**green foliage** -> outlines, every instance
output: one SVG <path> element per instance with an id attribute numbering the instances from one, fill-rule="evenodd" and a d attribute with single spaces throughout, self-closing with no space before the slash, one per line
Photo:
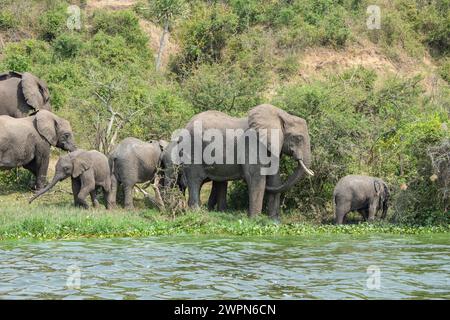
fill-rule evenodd
<path id="1" fill-rule="evenodd" d="M 19 43 L 14 43 L 7 46 L 4 51 L 4 59 L 0 63 L 3 69 L 8 70 L 12 70 L 20 72 L 26 71 L 30 71 L 33 65 L 43 63 L 50 63 L 51 59 L 51 55 L 49 52 L 49 47 L 47 43 L 43 41 L 37 40 L 25 40 Z"/>
<path id="2" fill-rule="evenodd" d="M 138 49 L 147 47 L 147 37 L 141 29 L 139 25 L 139 20 L 135 13 L 129 10 L 108 12 L 103 10 L 99 10 L 94 13 L 92 31 L 95 34 L 100 33 L 104 33 L 110 36 L 121 36 L 125 41 L 127 45 Z"/>
<path id="3" fill-rule="evenodd" d="M 8 171 L 0 171 L 0 184 L 2 187 L 2 191 L 0 195 L 3 195 L 15 192 L 19 192 L 28 191 L 31 185 L 31 181 L 34 179 L 32 174 L 28 171 L 24 169 L 16 169 Z"/>
<path id="4" fill-rule="evenodd" d="M 178 30 L 181 30 L 180 39 L 182 44 L 183 50 L 172 68 L 182 70 L 189 67 L 194 64 L 209 62 L 216 62 L 220 60 L 222 49 L 226 46 L 227 42 L 237 30 L 238 22 L 237 16 L 228 8 L 220 3 L 208 6 L 204 6 L 196 11 L 191 19 L 184 21 Z"/>
<path id="5" fill-rule="evenodd" d="M 150 16 L 153 17 L 157 21 L 162 24 L 171 22 L 173 20 L 178 16 L 183 15 L 187 10 L 186 0 L 149 0 L 148 3 L 150 7 Z"/>
<path id="6" fill-rule="evenodd" d="M 425 6 L 419 10 L 416 27 L 424 36 L 424 41 L 438 53 L 441 54 L 448 54 L 450 51 L 450 2 L 447 0 L 436 0 L 431 2 L 428 6 Z"/>
<path id="7" fill-rule="evenodd" d="M 39 32 L 40 36 L 43 40 L 50 41 L 54 39 L 62 33 L 67 29 L 66 23 L 67 23 L 68 16 L 66 12 L 66 6 L 62 5 L 47 11 L 42 14 L 39 19 Z"/>
<path id="8" fill-rule="evenodd" d="M 217 110 L 226 112 L 230 114 L 239 114 L 247 110 L 261 102 L 261 94 L 264 87 L 264 79 L 254 77 L 238 66 L 234 65 L 208 64 L 204 64 L 197 68 L 192 74 L 184 83 L 185 94 L 196 110 L 198 112 L 209 110 Z"/>
<path id="9" fill-rule="evenodd" d="M 54 51 L 56 55 L 62 58 L 73 58 L 79 53 L 83 46 L 83 40 L 78 35 L 74 34 L 62 34 L 54 40 L 53 45 Z"/>
<path id="10" fill-rule="evenodd" d="M 10 12 L 5 10 L 6 11 L 1 10 L 3 11 L 0 11 L 0 30 L 6 30 L 11 29 L 17 26 L 18 22 L 15 18 L 13 14 L 13 13 Z"/>
<path id="11" fill-rule="evenodd" d="M 439 72 L 441 77 L 450 84 L 450 58 L 448 58 L 442 62 Z"/>

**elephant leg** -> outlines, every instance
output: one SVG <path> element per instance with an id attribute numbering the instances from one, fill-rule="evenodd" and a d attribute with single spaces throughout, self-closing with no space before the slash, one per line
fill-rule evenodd
<path id="1" fill-rule="evenodd" d="M 267 193 L 267 206 L 269 217 L 275 220 L 279 221 L 280 210 L 281 200 L 281 194 L 279 193 Z M 278 186 L 282 184 L 281 178 L 278 173 L 277 174 L 269 176 L 267 176 L 267 185 L 272 186 Z"/>
<path id="2" fill-rule="evenodd" d="M 189 196 L 188 201 L 188 205 L 191 209 L 195 210 L 199 209 L 200 205 L 200 191 L 202 183 L 199 179 L 195 179 L 188 182 Z"/>
<path id="3" fill-rule="evenodd" d="M 222 182 L 218 182 L 217 199 L 217 211 L 218 211 L 222 212 L 227 210 L 227 201 L 226 203 L 227 197 L 227 192 L 228 182 L 226 181 Z"/>
<path id="4" fill-rule="evenodd" d="M 377 204 L 375 200 L 369 207 L 368 212 L 368 220 L 369 222 L 374 221 L 377 210 Z"/>
<path id="5" fill-rule="evenodd" d="M 369 220 L 368 219 L 369 214 L 369 210 L 367 208 L 365 209 L 361 209 L 357 211 L 362 215 L 362 216 L 365 221 Z"/>
<path id="6" fill-rule="evenodd" d="M 215 209 L 217 202 L 218 198 L 217 200 L 218 187 L 217 182 L 213 181 L 212 182 L 212 187 L 209 198 L 208 199 L 208 209 L 209 211 L 213 211 Z"/>
<path id="7" fill-rule="evenodd" d="M 340 204 L 336 204 L 335 212 L 336 224 L 339 225 L 343 224 L 347 214 L 350 212 L 350 205 L 339 203 Z"/>
<path id="8" fill-rule="evenodd" d="M 113 209 L 115 207 L 111 204 L 110 200 L 110 196 L 111 190 L 108 190 L 104 188 L 103 189 L 104 198 L 106 199 L 106 209 L 109 210 Z"/>
<path id="9" fill-rule="evenodd" d="M 43 188 L 46 184 L 47 174 L 49 163 L 49 155 L 45 156 L 43 156 L 39 158 L 36 158 L 36 189 L 39 190 Z"/>
<path id="10" fill-rule="evenodd" d="M 94 190 L 90 192 L 90 195 L 93 207 L 96 208 L 100 207 L 99 206 L 99 202 L 97 198 L 97 193 L 95 188 Z"/>
<path id="11" fill-rule="evenodd" d="M 249 193 L 249 210 L 248 215 L 250 218 L 255 216 L 260 213 L 261 213 L 263 204 L 264 190 L 265 192 L 266 177 L 258 175 L 251 175 L 247 181 Z"/>
<path id="12" fill-rule="evenodd" d="M 116 207 L 116 203 L 117 191 L 118 184 L 117 179 L 113 173 L 111 176 L 111 188 L 109 192 L 107 197 L 105 193 L 105 197 L 107 200 L 107 207 L 112 209 Z"/>
<path id="13" fill-rule="evenodd" d="M 77 206 L 81 206 L 81 205 L 78 201 L 78 195 L 80 191 L 81 187 L 81 183 L 80 183 L 79 179 L 76 179 L 72 178 L 71 181 L 73 197 L 74 197 L 74 205 Z"/>
<path id="14" fill-rule="evenodd" d="M 81 206 L 86 209 L 90 207 L 89 206 L 86 201 L 86 197 L 94 190 L 95 190 L 95 179 L 92 174 L 83 174 L 81 177 L 81 187 L 77 197 L 77 200 L 80 205 Z"/>
<path id="15" fill-rule="evenodd" d="M 133 210 L 134 209 L 133 198 L 133 185 L 125 185 L 124 183 L 124 205 L 125 209 L 129 210 Z"/>
<path id="16" fill-rule="evenodd" d="M 34 178 L 34 181 L 30 181 L 29 187 L 34 190 L 38 190 L 36 186 L 37 182 L 38 172 L 37 174 L 36 163 L 34 159 L 33 161 L 23 166 L 26 169 L 33 174 Z"/>

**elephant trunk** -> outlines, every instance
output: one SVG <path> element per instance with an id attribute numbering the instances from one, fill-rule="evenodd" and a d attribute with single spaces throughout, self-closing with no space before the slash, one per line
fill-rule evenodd
<path id="1" fill-rule="evenodd" d="M 298 165 L 294 171 L 283 184 L 274 187 L 266 185 L 265 191 L 272 193 L 281 193 L 286 191 L 290 189 L 293 185 L 297 183 L 300 178 L 302 177 L 305 172 L 310 175 L 314 177 L 314 172 L 306 167 L 306 166 L 302 160 L 298 160 Z"/>
<path id="2" fill-rule="evenodd" d="M 40 190 L 31 198 L 30 197 L 29 203 L 33 202 L 33 201 L 47 192 L 55 186 L 62 178 L 60 176 L 56 176 L 55 174 L 55 176 L 50 184 L 49 184 L 44 188 Z"/>

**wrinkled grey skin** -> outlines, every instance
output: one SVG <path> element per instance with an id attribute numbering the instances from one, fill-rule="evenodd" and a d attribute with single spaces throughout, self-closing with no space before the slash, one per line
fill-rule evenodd
<path id="1" fill-rule="evenodd" d="M 16 118 L 20 118 L 25 117 L 31 113 L 40 110 L 46 110 L 51 111 L 50 98 L 49 91 L 46 83 L 42 80 L 30 73 L 23 73 L 9 72 L 7 73 L 0 74 L 0 115 L 7 115 Z"/>
<path id="2" fill-rule="evenodd" d="M 95 150 L 88 151 L 79 149 L 59 158 L 55 168 L 55 174 L 50 184 L 33 196 L 29 201 L 30 203 L 50 190 L 59 182 L 71 176 L 73 196 L 74 196 L 74 205 L 87 209 L 89 206 L 86 201 L 86 197 L 90 194 L 92 203 L 95 208 L 99 207 L 99 203 L 97 199 L 96 192 L 96 188 L 102 188 L 107 202 L 106 206 L 109 210 L 111 206 L 108 201 L 111 187 L 110 173 L 108 161 L 107 157 L 103 154 Z"/>
<path id="3" fill-rule="evenodd" d="M 169 143 L 164 140 L 145 142 L 135 138 L 131 137 L 121 141 L 109 155 L 109 159 L 111 174 L 111 181 L 112 185 L 110 197 L 110 201 L 114 207 L 116 200 L 117 188 L 119 184 L 123 186 L 125 197 L 124 205 L 126 209 L 133 209 L 133 189 L 135 184 L 149 181 L 153 179 L 160 164 L 160 160 L 162 152 Z"/>
<path id="4" fill-rule="evenodd" d="M 306 168 L 310 166 L 311 162 L 310 140 L 307 125 L 304 119 L 291 115 L 284 111 L 271 105 L 266 104 L 257 106 L 249 111 L 247 118 L 235 118 L 218 111 L 209 111 L 201 113 L 193 117 L 186 127 L 191 136 L 191 141 L 194 141 L 194 122 L 201 122 L 203 130 L 214 129 L 219 130 L 225 138 L 227 129 L 241 129 L 245 130 L 253 129 L 257 132 L 262 129 L 280 129 L 280 153 L 290 156 L 298 163 L 297 167 L 284 183 L 280 181 L 278 173 L 271 176 L 261 175 L 262 164 L 236 164 L 183 164 L 183 169 L 189 189 L 189 206 L 194 209 L 199 207 L 200 189 L 204 181 L 208 179 L 214 181 L 221 182 L 244 179 L 248 185 L 249 193 L 249 208 L 248 213 L 251 218 L 262 211 L 264 191 L 271 193 L 269 201 L 269 214 L 274 218 L 278 219 L 280 193 L 289 189 L 307 172 Z M 249 148 L 245 148 L 245 154 L 239 154 L 244 159 L 248 159 Z M 237 150 L 237 142 L 235 138 L 235 155 L 244 150 Z M 208 141 L 203 144 L 203 148 L 210 142 Z M 195 138 L 201 141 L 202 137 Z"/>
<path id="5" fill-rule="evenodd" d="M 177 166 L 172 160 L 171 154 L 173 149 L 176 145 L 175 141 L 169 143 L 167 147 L 163 152 L 161 158 L 161 166 L 163 170 L 164 176 L 164 187 L 172 187 L 176 184 L 184 195 L 187 186 L 187 182 L 181 166 Z M 211 192 L 208 201 L 208 210 L 213 211 L 225 211 L 227 208 L 226 200 L 228 181 L 220 182 L 212 181 L 212 187 Z M 207 179 L 201 185 L 211 180 Z"/>
<path id="6" fill-rule="evenodd" d="M 365 220 L 373 221 L 377 212 L 382 209 L 382 218 L 384 219 L 388 210 L 389 192 L 388 186 L 383 180 L 374 177 L 357 175 L 348 175 L 339 180 L 335 187 L 333 195 L 333 201 L 335 208 L 335 212 L 336 224 L 340 224 L 344 223 L 347 214 L 351 211 L 357 211 L 362 214 Z"/>
<path id="7" fill-rule="evenodd" d="M 18 167 L 24 167 L 33 173 L 36 178 L 36 189 L 40 189 L 45 186 L 46 181 L 51 145 L 66 151 L 73 151 L 76 149 L 70 124 L 67 120 L 65 120 L 46 110 L 42 110 L 31 116 L 18 119 L 7 116 L 0 116 L 0 169 L 10 169 Z"/>

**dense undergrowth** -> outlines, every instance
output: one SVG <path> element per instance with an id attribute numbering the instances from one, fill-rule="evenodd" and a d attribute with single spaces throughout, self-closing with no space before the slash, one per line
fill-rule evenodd
<path id="1" fill-rule="evenodd" d="M 280 1 L 269 0 L 183 1 L 186 11 L 176 17 L 170 27 L 171 37 L 180 47 L 161 72 L 155 71 L 154 54 L 148 44 L 148 36 L 138 21 L 160 22 L 144 0 L 127 10 L 88 10 L 85 1 L 0 0 L 0 70 L 31 71 L 48 82 L 55 112 L 71 121 L 79 146 L 107 152 L 113 143 L 127 136 L 142 138 L 169 138 L 172 131 L 182 126 L 195 113 L 214 108 L 240 117 L 258 103 L 269 102 L 307 120 L 312 141 L 314 178 L 303 181 L 283 196 L 283 209 L 287 219 L 304 219 L 325 223 L 332 219 L 331 195 L 334 185 L 341 176 L 354 173 L 377 175 L 389 183 L 393 196 L 389 216 L 392 222 L 428 225 L 449 223 L 449 186 L 448 175 L 450 127 L 450 0 L 421 1 L 308 0 Z M 306 49 L 323 47 L 340 52 L 357 45 L 373 45 L 396 66 L 405 59 L 418 69 L 409 73 L 379 72 L 375 68 L 356 66 L 344 70 L 319 72 L 306 80 L 302 75 L 302 57 Z M 26 189 L 26 173 L 14 171 L 0 175 L 1 192 L 19 185 Z M 229 198 L 230 208 L 246 210 L 245 185 L 234 182 Z M 81 31 L 67 29 L 67 4 L 81 5 Z M 368 4 L 378 4 L 381 9 L 381 30 L 369 30 L 366 26 Z M 112 131 L 107 130 L 110 117 L 108 107 L 121 114 Z M 128 226 L 123 218 L 117 218 L 119 235 L 133 229 L 133 222 Z M 86 215 L 74 209 L 63 208 L 63 217 Z M 0 233 L 21 234 L 20 227 L 10 225 Z M 431 157 L 432 150 L 440 150 L 441 164 L 436 166 Z M 283 226 L 257 227 L 257 231 L 283 230 Z M 136 220 L 137 228 L 150 226 L 149 220 Z M 285 158 L 282 171 L 289 172 L 293 164 Z M 432 60 L 434 70 L 422 65 L 424 58 Z M 431 77 L 436 80 L 430 86 L 426 80 Z M 61 228 L 49 222 L 53 231 Z"/>

